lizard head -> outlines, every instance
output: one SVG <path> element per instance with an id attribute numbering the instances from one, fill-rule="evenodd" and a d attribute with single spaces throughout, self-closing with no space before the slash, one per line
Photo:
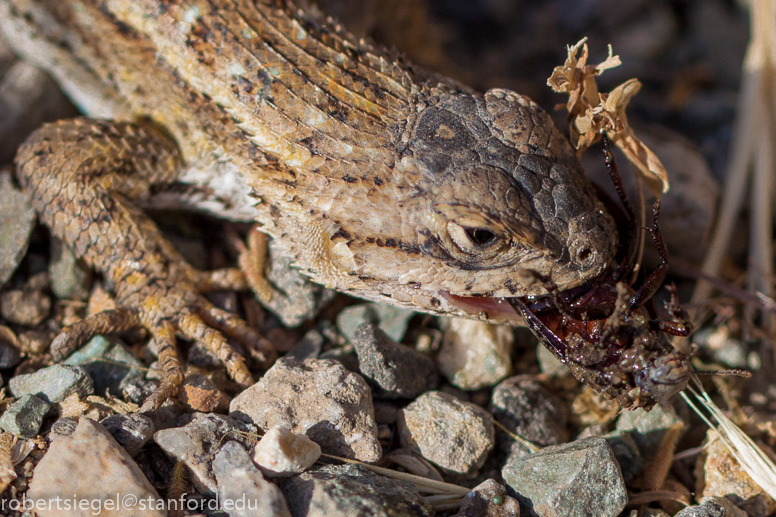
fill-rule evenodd
<path id="1" fill-rule="evenodd" d="M 401 149 L 379 189 L 381 200 L 375 203 L 377 188 L 337 209 L 337 242 L 335 254 L 362 283 L 352 286 L 337 285 L 357 296 L 413 307 L 418 310 L 505 321 L 492 306 L 498 298 L 545 293 L 542 286 L 522 274 L 528 269 L 549 277 L 563 290 L 578 286 L 604 272 L 615 254 L 617 235 L 614 221 L 603 206 L 583 172 L 573 149 L 546 112 L 527 98 L 506 90 L 491 90 L 484 95 L 452 92 L 418 103 L 414 119 L 401 132 Z M 375 206 L 383 206 L 379 214 L 373 214 Z M 504 313 L 515 314 L 505 303 Z M 369 204 L 371 212 L 360 209 Z"/>

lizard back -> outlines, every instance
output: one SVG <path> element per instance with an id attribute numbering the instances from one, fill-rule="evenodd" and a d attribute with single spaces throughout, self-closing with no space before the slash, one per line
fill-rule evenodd
<path id="1" fill-rule="evenodd" d="M 596 197 L 570 145 L 545 112 L 526 97 L 500 88 L 481 94 L 415 66 L 375 44 L 355 38 L 331 20 L 314 19 L 285 1 L 213 0 L 186 1 L 0 0 L 0 33 L 22 54 L 50 71 L 86 114 L 124 120 L 146 120 L 163 129 L 176 141 L 185 165 L 177 179 L 190 187 L 184 201 L 233 218 L 258 220 L 305 274 L 317 282 L 359 296 L 431 312 L 509 320 L 485 301 L 492 297 L 540 294 L 544 289 L 521 274 L 527 268 L 551 276 L 562 289 L 574 287 L 602 273 L 613 257 L 617 240 L 613 220 Z M 136 200 L 143 205 L 157 202 L 149 195 Z"/>

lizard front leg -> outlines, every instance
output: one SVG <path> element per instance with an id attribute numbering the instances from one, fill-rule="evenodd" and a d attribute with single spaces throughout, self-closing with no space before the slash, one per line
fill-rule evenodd
<path id="1" fill-rule="evenodd" d="M 117 310 L 97 314 L 64 329 L 51 345 L 54 358 L 59 361 L 95 334 L 120 331 L 136 326 L 148 328 L 158 344 L 158 356 L 164 375 L 159 387 L 144 403 L 140 411 L 153 411 L 176 392 L 183 379 L 183 371 L 177 352 L 176 335 L 202 343 L 224 363 L 230 376 L 243 386 L 252 385 L 253 379 L 242 357 L 229 345 L 221 331 L 264 353 L 269 361 L 273 352 L 267 342 L 239 318 L 215 307 L 202 296 L 202 292 L 219 288 L 245 287 L 245 278 L 231 269 L 207 273 L 195 270 L 169 244 L 152 221 L 130 201 L 151 197 L 153 187 L 174 182 L 181 167 L 181 160 L 175 142 L 151 126 L 86 119 L 75 119 L 47 125 L 35 132 L 20 149 L 16 158 L 19 179 L 44 223 L 80 257 L 104 274 L 115 286 Z"/>

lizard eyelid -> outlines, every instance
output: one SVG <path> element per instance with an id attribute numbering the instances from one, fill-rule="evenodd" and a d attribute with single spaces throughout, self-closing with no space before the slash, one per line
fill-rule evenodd
<path id="1" fill-rule="evenodd" d="M 503 247 L 504 239 L 499 236 L 496 231 L 489 228 L 466 226 L 453 222 L 449 222 L 447 226 L 447 232 L 453 242 L 458 249 L 465 254 L 483 259 L 489 259 L 496 255 Z"/>

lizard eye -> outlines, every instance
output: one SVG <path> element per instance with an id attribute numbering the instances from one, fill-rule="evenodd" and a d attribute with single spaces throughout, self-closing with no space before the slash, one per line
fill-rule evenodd
<path id="1" fill-rule="evenodd" d="M 463 226 L 454 222 L 450 222 L 447 226 L 448 233 L 453 242 L 459 250 L 469 255 L 476 256 L 480 258 L 489 258 L 497 253 L 502 247 L 497 245 L 501 240 L 494 230 L 488 228 L 467 226 Z"/>
<path id="2" fill-rule="evenodd" d="M 464 230 L 471 241 L 480 246 L 487 246 L 495 242 L 496 238 L 495 233 L 488 229 L 482 228 L 464 228 Z"/>

